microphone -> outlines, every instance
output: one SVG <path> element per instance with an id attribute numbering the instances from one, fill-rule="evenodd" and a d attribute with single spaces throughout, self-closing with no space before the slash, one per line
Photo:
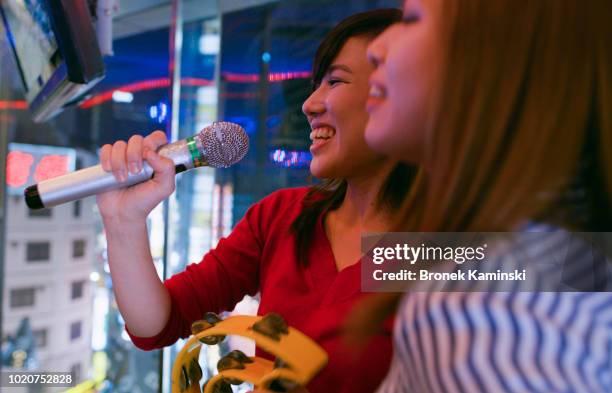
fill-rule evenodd
<path id="1" fill-rule="evenodd" d="M 237 124 L 229 122 L 215 122 L 194 136 L 161 146 L 158 151 L 159 154 L 174 161 L 176 173 L 202 166 L 210 166 L 216 168 L 223 168 L 231 166 L 241 160 L 247 153 L 249 146 L 249 140 L 243 128 Z M 104 171 L 101 165 L 97 165 L 43 181 L 37 184 L 27 187 L 24 191 L 24 195 L 27 206 L 31 209 L 41 209 L 55 206 L 107 191 L 130 186 L 149 180 L 153 175 L 153 169 L 144 161 L 142 170 L 135 174 L 128 173 L 127 181 L 120 182 L 114 177 L 113 173 Z"/>

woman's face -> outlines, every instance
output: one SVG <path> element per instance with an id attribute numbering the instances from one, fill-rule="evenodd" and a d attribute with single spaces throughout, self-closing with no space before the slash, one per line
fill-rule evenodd
<path id="1" fill-rule="evenodd" d="M 348 39 L 330 66 L 316 90 L 307 98 L 302 107 L 303 112 L 307 117 L 311 127 L 310 137 L 312 141 L 310 149 L 313 157 L 310 166 L 312 174 L 318 178 L 328 178 L 349 179 L 355 176 L 360 176 L 374 170 L 387 161 L 383 156 L 372 151 L 367 145 L 364 138 L 364 131 L 368 116 L 365 107 L 369 89 L 368 79 L 373 69 L 366 55 L 367 44 L 371 41 L 364 37 L 357 36 Z"/>
<path id="2" fill-rule="evenodd" d="M 436 38 L 436 30 L 434 14 L 436 1 L 405 0 L 404 5 L 404 16 L 402 21 L 391 26 L 368 46 L 368 57 L 376 68 L 370 78 L 370 87 L 367 110 L 370 116 L 366 127 L 365 138 L 369 146 L 380 153 L 387 154 L 406 162 L 419 164 L 422 159 L 424 148 L 426 125 L 431 103 L 431 94 L 439 74 L 439 67 L 441 60 L 441 50 Z"/>

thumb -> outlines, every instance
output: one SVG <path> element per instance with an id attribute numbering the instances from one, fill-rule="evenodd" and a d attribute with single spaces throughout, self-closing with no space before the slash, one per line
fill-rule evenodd
<path id="1" fill-rule="evenodd" d="M 163 189 L 168 190 L 168 194 L 174 191 L 175 181 L 174 182 L 175 172 L 174 162 L 170 159 L 162 156 L 150 149 L 146 148 L 145 149 L 144 157 L 154 171 L 154 175 L 151 180 Z"/>

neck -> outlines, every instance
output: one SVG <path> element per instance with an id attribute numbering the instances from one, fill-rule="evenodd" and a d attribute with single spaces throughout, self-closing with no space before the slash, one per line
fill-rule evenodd
<path id="1" fill-rule="evenodd" d="M 377 231 L 383 231 L 388 230 L 391 220 L 390 214 L 377 204 L 379 193 L 384 183 L 395 165 L 387 165 L 374 173 L 370 173 L 365 176 L 347 178 L 347 190 L 343 201 L 339 208 L 334 212 L 335 219 L 347 226 L 359 227 L 364 230 Z"/>

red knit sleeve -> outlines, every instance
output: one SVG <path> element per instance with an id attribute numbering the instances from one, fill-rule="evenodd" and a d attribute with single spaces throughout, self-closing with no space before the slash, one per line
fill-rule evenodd
<path id="1" fill-rule="evenodd" d="M 134 344 L 141 349 L 150 350 L 173 344 L 179 338 L 189 337 L 191 323 L 203 317 L 206 312 L 218 312 L 230 310 L 246 295 L 254 295 L 259 289 L 260 262 L 265 237 L 264 233 L 271 209 L 265 207 L 268 198 L 250 208 L 228 237 L 220 240 L 216 248 L 207 253 L 200 262 L 188 265 L 186 270 L 173 276 L 164 283 L 171 296 L 171 314 L 165 328 L 157 336 L 144 338 L 135 336 L 128 331 Z"/>

